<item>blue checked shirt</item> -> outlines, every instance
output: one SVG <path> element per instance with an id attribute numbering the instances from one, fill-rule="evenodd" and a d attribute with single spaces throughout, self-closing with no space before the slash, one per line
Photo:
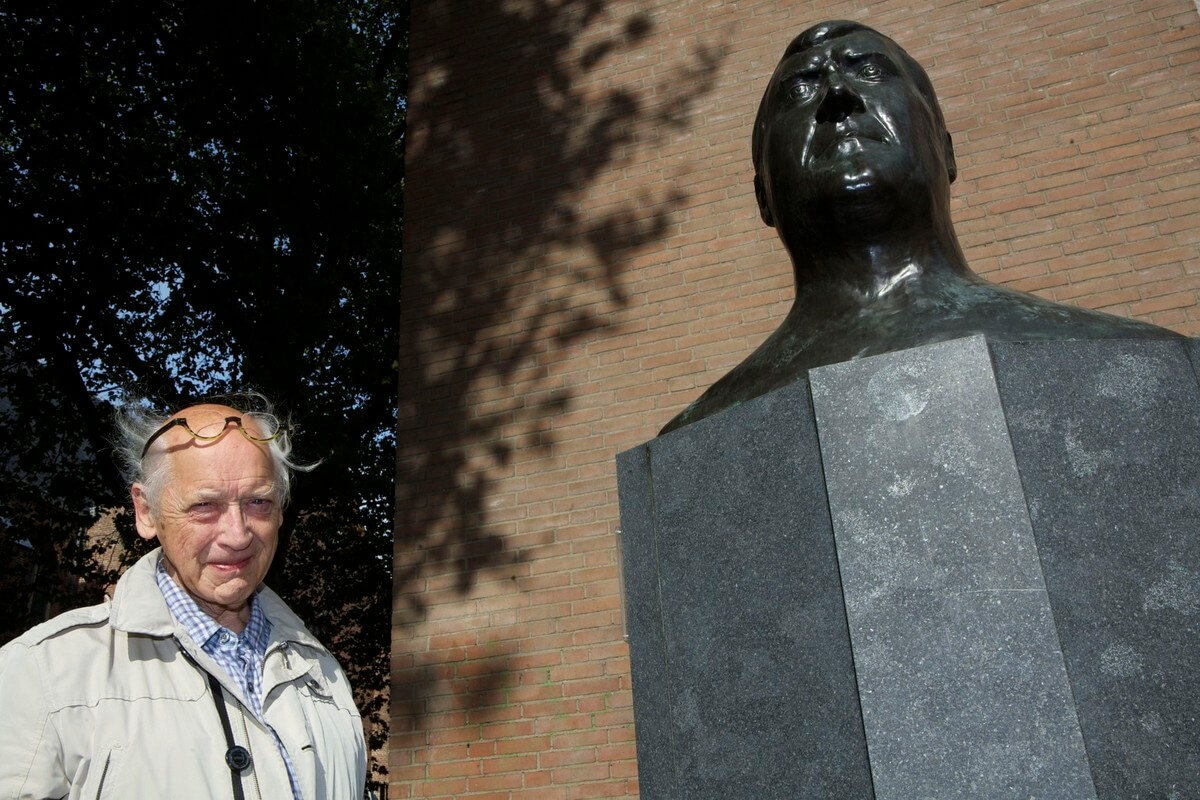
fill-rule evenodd
<path id="1" fill-rule="evenodd" d="M 252 713 L 272 733 L 287 768 L 294 800 L 302 800 L 293 764 L 278 735 L 263 717 L 263 665 L 270 638 L 271 624 L 262 611 L 256 597 L 252 596 L 249 620 L 241 636 L 219 625 L 199 607 L 196 603 L 166 572 L 164 560 L 160 558 L 156 570 L 156 580 L 172 615 L 185 629 L 195 643 L 220 665 L 239 688 Z"/>

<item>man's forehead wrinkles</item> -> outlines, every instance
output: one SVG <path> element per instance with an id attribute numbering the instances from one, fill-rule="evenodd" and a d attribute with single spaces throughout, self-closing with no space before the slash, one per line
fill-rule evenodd
<path id="1" fill-rule="evenodd" d="M 243 479 L 233 479 L 226 481 L 210 481 L 184 489 L 184 493 L 195 497 L 206 498 L 218 498 L 232 495 L 263 496 L 271 494 L 275 489 L 275 482 L 268 480 L 255 481 L 249 482 Z"/>

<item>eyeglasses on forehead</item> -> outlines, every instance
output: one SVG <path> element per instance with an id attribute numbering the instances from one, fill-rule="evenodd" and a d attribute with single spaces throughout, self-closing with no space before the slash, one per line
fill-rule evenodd
<path id="1" fill-rule="evenodd" d="M 234 423 L 241 434 L 251 441 L 259 443 L 265 443 L 276 439 L 284 433 L 284 428 L 280 427 L 276 432 L 271 435 L 263 437 L 256 436 L 248 431 L 243 424 L 241 416 L 227 416 L 218 430 L 212 434 L 200 434 L 192 429 L 185 418 L 179 417 L 170 420 L 157 430 L 146 442 L 141 453 L 143 459 L 154 441 L 172 428 L 181 426 L 192 438 L 203 441 L 212 441 L 218 439 L 226 433 L 230 423 Z"/>

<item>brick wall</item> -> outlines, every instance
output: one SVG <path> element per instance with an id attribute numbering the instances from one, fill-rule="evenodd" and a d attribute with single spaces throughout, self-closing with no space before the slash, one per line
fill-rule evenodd
<path id="1" fill-rule="evenodd" d="M 414 5 L 406 256 L 403 285 L 390 796 L 519 800 L 638 796 L 629 670 L 619 599 L 614 455 L 645 440 L 776 328 L 791 299 L 790 266 L 772 231 L 759 222 L 751 184 L 748 131 L 764 85 L 789 38 L 814 21 L 841 17 L 861 20 L 889 34 L 926 66 L 942 100 L 960 167 L 952 211 L 970 264 L 991 279 L 1059 300 L 1145 319 L 1200 336 L 1200 17 L 1192 0 L 903 3 L 685 0 L 608 3 L 596 0 L 441 1 Z"/>

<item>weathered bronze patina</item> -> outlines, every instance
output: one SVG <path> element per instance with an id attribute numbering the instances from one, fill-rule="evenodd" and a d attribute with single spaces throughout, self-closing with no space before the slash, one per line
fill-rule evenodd
<path id="1" fill-rule="evenodd" d="M 796 301 L 780 327 L 753 353 L 668 424 L 662 434 L 802 378 L 809 368 L 973 334 L 1005 341 L 1101 338 L 1172 338 L 1180 335 L 1150 324 L 1060 304 L 989 283 L 969 270 L 950 217 L 950 185 L 957 175 L 953 149 L 932 84 L 923 69 L 893 40 L 857 22 L 831 20 L 809 28 L 790 42 L 763 95 L 752 134 L 755 192 L 764 223 L 776 228 L 793 261 Z"/>

